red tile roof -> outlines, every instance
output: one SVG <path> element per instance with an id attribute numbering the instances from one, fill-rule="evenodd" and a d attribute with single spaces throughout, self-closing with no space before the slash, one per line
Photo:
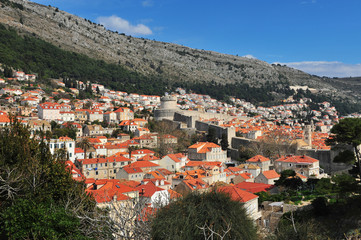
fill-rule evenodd
<path id="1" fill-rule="evenodd" d="M 123 169 L 126 173 L 131 174 L 138 173 L 142 173 L 144 172 L 140 169 L 142 168 L 136 167 L 123 167 Z"/>
<path id="2" fill-rule="evenodd" d="M 153 161 L 160 160 L 159 158 L 153 155 L 148 154 L 138 159 L 138 161 Z"/>
<path id="3" fill-rule="evenodd" d="M 155 185 L 153 182 L 149 182 L 146 184 L 137 186 L 136 188 L 139 192 L 139 195 L 145 197 L 149 197 L 153 196 L 154 193 L 158 191 L 162 191 L 165 190 L 161 188 L 156 186 Z"/>
<path id="4" fill-rule="evenodd" d="M 85 191 L 93 195 L 97 203 L 109 202 L 116 199 L 115 198 L 116 196 L 117 201 L 126 200 L 130 198 L 122 193 L 136 192 L 137 190 L 126 185 L 124 185 L 117 179 L 103 179 L 101 180 L 95 180 L 94 183 L 96 186 L 101 185 L 98 189 L 94 189 L 94 185 L 91 186 Z M 89 181 L 90 184 L 93 181 Z"/>
<path id="5" fill-rule="evenodd" d="M 181 159 L 185 157 L 187 157 L 181 153 L 176 153 L 178 154 L 169 154 L 165 156 L 167 156 L 173 160 L 175 162 L 181 162 Z"/>
<path id="6" fill-rule="evenodd" d="M 280 178 L 279 177 L 281 176 L 274 170 L 271 170 L 267 171 L 263 171 L 262 174 L 268 179 Z"/>
<path id="7" fill-rule="evenodd" d="M 220 146 L 214 143 L 210 142 L 200 142 L 198 143 L 197 143 L 189 147 L 191 149 L 198 149 L 197 152 L 200 153 L 204 153 L 209 152 L 213 149 L 211 148 L 220 148 Z"/>
<path id="8" fill-rule="evenodd" d="M 300 156 L 288 155 L 286 156 L 284 156 L 274 161 L 279 162 L 287 162 L 298 163 L 311 164 L 315 162 L 317 162 L 320 160 L 315 159 L 305 155 Z"/>
<path id="9" fill-rule="evenodd" d="M 142 168 L 153 167 L 159 167 L 159 165 L 148 161 L 138 161 L 134 162 L 126 166 L 127 167 L 133 167 L 131 168 L 136 167 Z"/>
<path id="10" fill-rule="evenodd" d="M 259 183 L 245 182 L 241 182 L 241 183 L 234 185 L 237 187 L 242 190 L 249 191 L 247 192 L 255 193 L 264 191 L 266 192 L 274 188 L 274 185 Z"/>
<path id="11" fill-rule="evenodd" d="M 250 201 L 250 200 L 258 198 L 258 196 L 254 194 L 240 189 L 234 186 L 226 186 L 217 188 L 218 193 L 219 192 L 222 192 L 230 196 L 232 200 L 237 201 L 243 202 L 244 203 Z"/>
<path id="12" fill-rule="evenodd" d="M 257 155 L 247 160 L 246 162 L 261 162 L 270 161 L 270 159 L 265 157 L 261 155 Z"/>

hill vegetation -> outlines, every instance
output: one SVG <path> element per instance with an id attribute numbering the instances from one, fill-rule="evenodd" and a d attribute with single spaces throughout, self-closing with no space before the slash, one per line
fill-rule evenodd
<path id="1" fill-rule="evenodd" d="M 207 94 L 219 100 L 228 100 L 230 95 L 249 101 L 258 105 L 269 105 L 279 103 L 280 99 L 294 94 L 294 91 L 290 90 L 287 81 L 277 83 L 267 82 L 257 87 L 253 87 L 246 83 L 231 83 L 221 84 L 214 81 L 208 82 L 174 82 L 168 81 L 160 76 L 155 75 L 149 76 L 128 69 L 118 64 L 105 63 L 105 61 L 93 59 L 85 55 L 67 51 L 35 37 L 27 35 L 21 36 L 13 29 L 8 29 L 4 25 L 0 25 L 0 56 L 2 63 L 5 67 L 4 72 L 10 67 L 28 72 L 37 73 L 40 79 L 67 77 L 79 80 L 95 82 L 102 84 L 112 89 L 143 94 L 160 95 L 173 90 L 177 87 L 182 87 L 201 94 Z M 329 101 L 335 105 L 345 113 L 357 112 L 359 109 L 358 105 L 340 101 L 329 97 L 304 92 L 296 96 L 299 97 L 308 97 L 312 99 L 316 102 L 321 101 Z"/>
<path id="2" fill-rule="evenodd" d="M 0 24 L 0 57 L 3 64 L 16 69 L 21 69 L 26 72 L 38 73 L 40 79 L 66 77 L 86 81 L 97 82 L 111 88 L 111 89 L 137 93 L 162 95 L 165 91 L 170 91 L 176 87 L 181 86 L 202 94 L 208 94 L 218 99 L 227 99 L 228 96 L 236 96 L 254 102 L 265 102 L 277 99 L 272 93 L 274 91 L 288 95 L 294 93 L 286 85 L 280 84 L 280 85 L 268 83 L 264 86 L 257 88 L 244 83 L 222 85 L 214 82 L 208 83 L 209 82 L 194 83 L 170 82 L 158 76 L 148 76 L 129 70 L 122 66 L 115 64 L 110 64 L 103 61 L 90 58 L 82 54 L 66 51 L 35 37 L 26 35 L 22 37 L 13 29 L 8 29 L 4 26 Z"/>

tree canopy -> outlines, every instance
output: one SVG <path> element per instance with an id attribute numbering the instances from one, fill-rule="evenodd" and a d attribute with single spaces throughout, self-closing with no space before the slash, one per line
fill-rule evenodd
<path id="1" fill-rule="evenodd" d="M 52 156 L 43 135 L 30 138 L 30 132 L 20 123 L 15 121 L 8 127 L 0 129 L 0 239 L 93 239 L 102 236 L 109 239 L 106 229 L 100 224 L 92 227 L 87 221 L 87 217 L 93 216 L 98 211 L 94 199 L 85 193 L 84 183 L 74 181 L 69 170 L 66 169 L 65 160 Z M 89 229 L 94 227 L 98 232 Z"/>
<path id="2" fill-rule="evenodd" d="M 340 120 L 338 124 L 334 125 L 331 130 L 332 136 L 325 142 L 329 145 L 339 145 L 344 149 L 335 159 L 336 162 L 341 162 L 355 164 L 355 168 L 360 176 L 361 176 L 360 154 L 358 148 L 361 143 L 361 118 L 345 118 Z M 347 144 L 354 150 L 352 154 L 348 148 L 347 150 Z"/>
<path id="3" fill-rule="evenodd" d="M 201 194 L 193 193 L 186 196 L 186 197 L 160 209 L 157 213 L 155 218 L 152 223 L 152 239 L 203 239 L 210 236 L 214 232 L 219 234 L 225 237 L 222 239 L 241 239 L 239 240 L 257 239 L 256 229 L 252 221 L 247 215 L 242 203 L 231 200 L 229 196 L 215 191 Z M 215 239 L 220 239 L 215 233 Z"/>

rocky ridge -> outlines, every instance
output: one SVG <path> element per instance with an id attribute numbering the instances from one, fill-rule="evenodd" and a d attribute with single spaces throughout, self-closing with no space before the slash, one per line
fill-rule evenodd
<path id="1" fill-rule="evenodd" d="M 255 59 L 246 58 L 209 51 L 194 49 L 175 44 L 128 36 L 124 34 L 110 31 L 100 25 L 50 6 L 45 6 L 25 0 L 11 0 L 23 7 L 15 7 L 10 5 L 8 0 L 2 0 L 2 6 L 0 10 L 0 23 L 14 28 L 19 32 L 33 35 L 64 49 L 85 54 L 91 57 L 113 63 L 120 64 L 144 74 L 158 75 L 170 81 L 198 81 L 224 83 L 234 83 L 239 82 L 246 83 L 252 86 L 259 86 L 267 82 L 286 82 L 292 85 L 305 85 L 341 96 L 347 96 L 334 87 L 332 79 L 317 77 L 289 67 L 271 64 Z M 346 86 L 340 83 L 338 89 Z"/>

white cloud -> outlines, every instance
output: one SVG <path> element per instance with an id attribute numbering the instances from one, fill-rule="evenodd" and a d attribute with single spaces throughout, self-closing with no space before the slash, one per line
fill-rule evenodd
<path id="1" fill-rule="evenodd" d="M 98 17 L 97 20 L 98 22 L 108 29 L 131 35 L 148 35 L 152 34 L 152 30 L 150 28 L 143 24 L 132 25 L 130 22 L 117 16 L 113 15 L 112 16 L 106 17 Z"/>
<path id="2" fill-rule="evenodd" d="M 324 61 L 305 61 L 303 62 L 297 62 L 283 63 L 279 63 L 282 65 L 284 64 L 290 67 L 298 69 L 308 73 L 320 76 L 337 77 L 352 77 L 361 76 L 361 64 L 346 64 L 341 62 L 335 61 L 330 62 Z"/>
<path id="3" fill-rule="evenodd" d="M 144 0 L 146 1 L 142 1 L 142 6 L 145 7 L 149 7 L 153 6 L 153 1 L 151 0 Z"/>
<path id="4" fill-rule="evenodd" d="M 243 57 L 251 59 L 255 59 L 257 58 L 250 54 L 246 54 L 248 55 L 244 55 Z"/>

